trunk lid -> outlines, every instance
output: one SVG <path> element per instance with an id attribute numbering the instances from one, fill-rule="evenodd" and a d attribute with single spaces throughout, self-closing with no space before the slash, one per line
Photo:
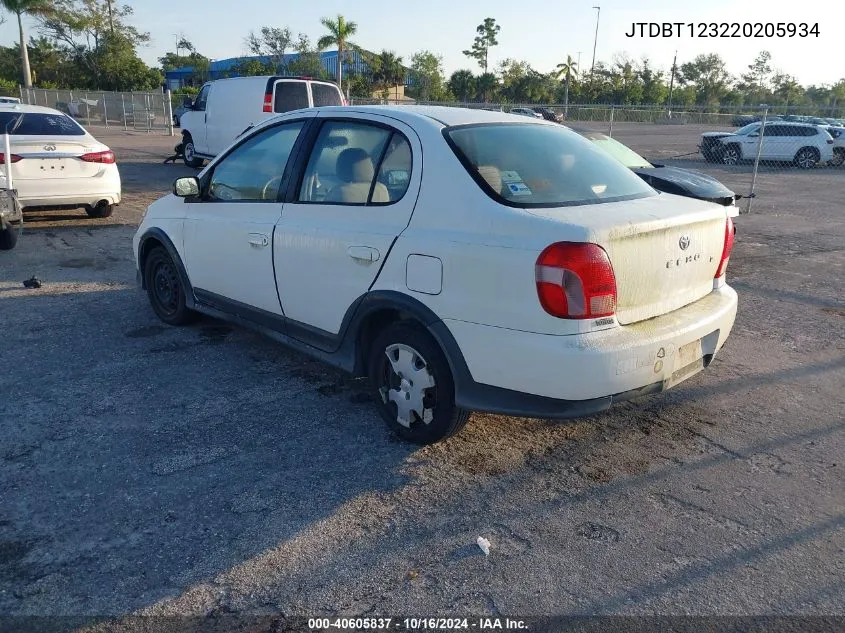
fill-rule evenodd
<path id="1" fill-rule="evenodd" d="M 617 288 L 617 321 L 624 326 L 668 313 L 701 299 L 713 290 L 713 280 L 720 261 L 724 243 L 727 208 L 715 204 L 664 193 L 656 196 L 634 200 L 581 207 L 531 210 L 537 215 L 563 220 L 570 225 L 581 225 L 587 229 L 588 241 L 598 244 L 607 252 L 613 267 Z"/>
<path id="2" fill-rule="evenodd" d="M 23 158 L 12 165 L 14 178 L 22 180 L 47 179 L 82 178 L 95 176 L 104 168 L 103 164 L 85 162 L 79 158 L 84 154 L 105 151 L 107 147 L 87 136 L 62 137 L 12 136 L 10 140 L 11 152 Z"/>

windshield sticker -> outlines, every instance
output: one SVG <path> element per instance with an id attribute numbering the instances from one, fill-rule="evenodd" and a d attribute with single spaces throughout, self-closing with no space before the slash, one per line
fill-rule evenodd
<path id="1" fill-rule="evenodd" d="M 533 194 L 530 188 L 522 182 L 517 183 L 510 183 L 507 185 L 509 190 L 512 195 L 517 196 L 529 196 Z"/>

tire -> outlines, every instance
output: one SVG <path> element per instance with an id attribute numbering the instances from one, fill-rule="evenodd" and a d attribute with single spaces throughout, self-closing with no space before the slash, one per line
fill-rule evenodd
<path id="1" fill-rule="evenodd" d="M 163 247 L 155 247 L 147 256 L 144 263 L 144 281 L 149 301 L 156 315 L 167 324 L 177 326 L 185 325 L 196 320 L 198 314 L 186 307 L 186 297 L 177 266 L 168 253 Z"/>
<path id="2" fill-rule="evenodd" d="M 845 163 L 845 148 L 839 147 L 834 148 L 834 154 L 833 158 L 830 162 L 830 165 L 838 167 Z"/>
<path id="3" fill-rule="evenodd" d="M 368 367 L 369 378 L 380 413 L 389 428 L 402 439 L 417 444 L 432 444 L 456 434 L 468 421 L 471 412 L 455 406 L 453 378 L 446 357 L 434 339 L 421 327 L 405 322 L 398 322 L 390 325 L 376 337 L 371 346 Z"/>
<path id="4" fill-rule="evenodd" d="M 195 150 L 192 138 L 188 133 L 183 138 L 183 159 L 186 166 L 196 169 L 202 167 L 204 160 L 195 155 Z"/>
<path id="5" fill-rule="evenodd" d="M 722 163 L 729 165 L 738 165 L 742 158 L 741 149 L 737 144 L 731 144 L 726 146 L 722 154 Z"/>
<path id="6" fill-rule="evenodd" d="M 7 224 L 5 229 L 0 230 L 0 250 L 10 250 L 14 248 L 17 243 L 19 235 L 19 227 L 16 225 Z"/>
<path id="7" fill-rule="evenodd" d="M 114 209 L 114 205 L 98 203 L 96 206 L 86 206 L 85 210 L 88 216 L 94 218 L 106 218 L 112 216 Z"/>
<path id="8" fill-rule="evenodd" d="M 798 150 L 793 161 L 795 165 L 802 169 L 811 169 L 816 166 L 820 159 L 820 152 L 815 148 L 809 148 L 805 147 Z"/>

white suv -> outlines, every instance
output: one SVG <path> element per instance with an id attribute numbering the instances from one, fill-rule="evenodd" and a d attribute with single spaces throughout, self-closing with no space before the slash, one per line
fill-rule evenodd
<path id="1" fill-rule="evenodd" d="M 763 123 L 757 122 L 744 126 L 732 134 L 716 133 L 704 133 L 702 147 L 708 146 L 710 153 L 721 157 L 722 162 L 729 165 L 735 165 L 744 160 L 755 160 L 759 147 L 761 160 L 790 162 L 804 169 L 810 169 L 821 163 L 830 161 L 834 158 L 833 149 L 834 139 L 823 126 L 801 123 L 776 121 L 766 122 L 761 145 L 760 130 Z M 718 151 L 713 148 L 712 141 L 718 142 Z"/>
<path id="2" fill-rule="evenodd" d="M 522 116 L 462 108 L 373 106 L 300 110 L 265 121 L 228 148 L 197 177 L 179 178 L 172 194 L 150 205 L 133 241 L 139 277 L 156 314 L 168 324 L 183 325 L 200 313 L 240 323 L 343 369 L 369 377 L 379 411 L 393 431 L 413 442 L 434 442 L 457 432 L 473 410 L 550 418 L 576 417 L 604 411 L 617 401 L 659 392 L 683 381 L 710 364 L 733 328 L 738 296 L 724 279 L 735 235 L 728 207 L 658 192 L 614 158 L 564 126 Z"/>

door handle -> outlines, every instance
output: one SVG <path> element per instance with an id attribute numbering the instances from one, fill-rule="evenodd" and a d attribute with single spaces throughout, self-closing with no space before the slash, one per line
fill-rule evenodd
<path id="1" fill-rule="evenodd" d="M 249 245 L 260 248 L 268 246 L 269 242 L 269 236 L 265 234 L 257 233 L 249 233 Z"/>
<path id="2" fill-rule="evenodd" d="M 365 262 L 374 262 L 379 260 L 380 256 L 380 252 L 376 248 L 365 246 L 350 246 L 347 250 L 347 254 L 353 259 Z"/>

